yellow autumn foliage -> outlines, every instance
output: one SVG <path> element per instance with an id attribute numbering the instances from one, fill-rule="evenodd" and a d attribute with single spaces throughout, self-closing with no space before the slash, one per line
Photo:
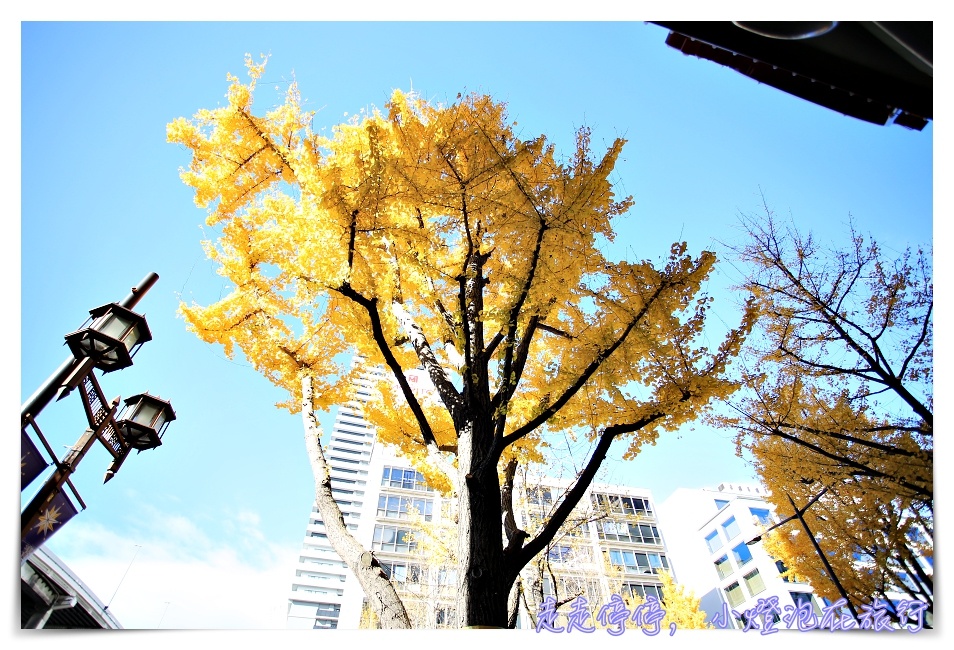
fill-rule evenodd
<path id="1" fill-rule="evenodd" d="M 448 340 L 463 352 L 477 327 L 486 338 L 516 333 L 483 360 L 493 389 L 506 388 L 507 377 L 499 376 L 522 334 L 535 333 L 515 394 L 497 410 L 506 417 L 505 435 L 533 422 L 561 393 L 570 397 L 545 423 L 556 430 L 584 427 L 594 434 L 607 423 L 636 421 L 663 411 L 666 416 L 634 434 L 630 451 L 693 418 L 702 402 L 727 396 L 736 386 L 720 376 L 742 339 L 732 334 L 718 352 L 692 346 L 704 326 L 705 301 L 693 302 L 716 259 L 710 252 L 691 258 L 684 244 L 674 244 L 668 264 L 658 269 L 648 262 L 611 262 L 600 252 L 600 242 L 614 238 L 611 220 L 624 214 L 633 201 L 615 198 L 608 177 L 624 143 L 618 138 L 600 158 L 593 158 L 587 129 L 581 129 L 571 158 L 562 163 L 544 137 L 519 141 L 506 117 L 504 105 L 485 96 L 468 95 L 449 106 L 435 105 L 396 90 L 384 109 L 336 126 L 329 138 L 311 131 L 313 113 L 303 110 L 296 84 L 291 84 L 284 104 L 260 117 L 252 113 L 253 95 L 265 65 L 247 58 L 248 84 L 230 75 L 229 105 L 170 122 L 167 139 L 191 149 L 192 161 L 181 179 L 195 189 L 195 204 L 209 209 L 207 223 L 221 228 L 218 242 L 206 242 L 207 252 L 233 286 L 231 294 L 208 306 L 182 304 L 181 311 L 191 329 L 205 341 L 221 344 L 229 356 L 238 348 L 259 372 L 289 392 L 288 408 L 298 408 L 300 372 L 315 377 L 316 406 L 327 408 L 339 400 L 347 373 L 334 357 L 353 349 L 373 363 L 384 363 L 383 344 L 403 369 L 422 363 L 412 346 L 394 344 L 405 336 L 389 305 L 401 302 L 430 342 Z M 481 257 L 485 288 L 478 313 L 462 312 L 458 299 L 463 281 L 475 271 L 464 264 L 476 251 Z M 392 404 L 395 441 L 410 453 L 414 420 Z M 428 413 L 441 446 L 453 445 L 453 430 L 433 408 Z M 381 332 L 376 335 L 367 306 L 340 292 L 342 287 L 374 303 Z M 632 399 L 622 391 L 627 384 L 645 387 L 651 399 Z M 578 391 L 573 388 L 596 362 L 598 367 Z M 620 331 L 635 330 L 619 345 Z"/>
<path id="2" fill-rule="evenodd" d="M 750 457 L 780 516 L 787 517 L 808 506 L 803 516 L 811 536 L 796 519 L 766 537 L 766 549 L 788 567 L 792 577 L 810 582 L 817 593 L 834 601 L 846 594 L 856 607 L 897 594 L 933 603 L 933 284 L 930 255 L 923 250 L 888 253 L 851 226 L 848 240 L 841 247 L 825 248 L 811 235 L 778 220 L 768 210 L 765 216 L 746 220 L 750 241 L 737 251 L 750 270 L 745 284 L 762 316 L 746 347 L 745 389 L 735 400 L 736 416 L 718 418 L 718 424 L 738 429 L 738 450 Z M 815 538 L 831 567 L 827 569 L 811 538 Z"/>
<path id="3" fill-rule="evenodd" d="M 616 196 L 609 178 L 625 142 L 617 138 L 601 154 L 593 149 L 589 129 L 579 129 L 571 152 L 562 158 L 545 136 L 521 139 L 502 104 L 483 94 L 460 95 L 448 105 L 396 90 L 382 110 L 367 110 L 325 132 L 312 130 L 313 113 L 305 109 L 296 84 L 291 84 L 280 106 L 256 113 L 255 92 L 266 63 L 247 59 L 248 83 L 229 75 L 228 104 L 168 124 L 167 139 L 191 151 L 191 164 L 180 174 L 219 236 L 204 246 L 231 290 L 211 305 L 180 305 L 188 327 L 206 342 L 222 345 L 228 356 L 239 350 L 258 372 L 289 393 L 286 408 L 300 409 L 302 377 L 312 377 L 314 409 L 329 409 L 347 395 L 352 377 L 346 358 L 353 353 L 389 371 L 381 399 L 366 410 L 382 442 L 396 445 L 435 486 L 462 490 L 460 563 L 487 594 L 504 594 L 519 571 L 554 535 L 560 521 L 505 557 L 498 533 L 476 523 L 499 519 L 500 461 L 541 462 L 544 433 L 564 433 L 598 442 L 592 461 L 598 467 L 610 442 L 621 439 L 626 458 L 698 416 L 710 401 L 724 399 L 738 387 L 725 376 L 755 318 L 747 308 L 740 324 L 712 349 L 703 333 L 710 302 L 702 290 L 717 260 L 711 251 L 691 255 L 685 242 L 674 243 L 665 262 L 611 260 L 603 251 L 615 235 L 614 222 L 627 217 L 633 199 Z M 412 390 L 406 373 L 419 367 L 429 374 L 436 398 L 420 399 Z M 466 625 L 481 622 L 481 595 L 474 591 L 472 612 L 461 615 Z M 481 562 L 498 568 L 471 572 Z"/>

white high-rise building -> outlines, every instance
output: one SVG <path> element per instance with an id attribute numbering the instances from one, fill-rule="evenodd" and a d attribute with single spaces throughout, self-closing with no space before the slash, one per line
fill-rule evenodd
<path id="1" fill-rule="evenodd" d="M 320 514 L 314 504 L 309 520 L 288 604 L 287 627 L 296 629 L 307 628 L 337 628 L 341 622 L 350 620 L 346 595 L 351 596 L 356 589 L 360 591 L 355 579 L 344 563 L 330 546 Z M 376 497 L 373 480 L 369 490 L 369 469 L 376 436 L 361 414 L 361 404 L 371 398 L 373 377 L 370 373 L 367 377 L 357 378 L 355 399 L 339 407 L 325 456 L 330 469 L 332 489 L 349 529 L 356 532 L 361 522 L 365 502 Z"/>
<path id="2" fill-rule="evenodd" d="M 786 568 L 762 548 L 761 541 L 757 541 L 763 530 L 778 521 L 773 506 L 765 500 L 766 491 L 758 485 L 722 483 L 717 488 L 677 489 L 659 505 L 660 524 L 666 529 L 669 552 L 679 571 L 679 583 L 685 585 L 701 598 L 701 608 L 707 612 L 710 623 L 728 613 L 732 620 L 724 623 L 743 628 L 745 612 L 753 612 L 761 599 L 764 603 L 774 596 L 784 616 L 787 606 L 796 607 L 807 602 L 817 616 L 821 614 L 821 609 L 810 585 L 783 579 L 780 574 Z"/>
<path id="3" fill-rule="evenodd" d="M 457 626 L 450 605 L 454 596 L 446 587 L 455 577 L 435 570 L 424 577 L 416 541 L 411 535 L 411 521 L 419 516 L 426 522 L 438 522 L 442 508 L 440 496 L 426 484 L 424 477 L 388 446 L 378 442 L 373 428 L 363 417 L 362 407 L 377 390 L 376 385 L 385 374 L 381 368 L 368 367 L 356 381 L 354 399 L 339 407 L 325 454 L 330 471 L 332 490 L 349 530 L 364 547 L 372 550 L 408 604 L 417 601 L 427 602 L 431 606 L 415 608 L 424 612 L 422 624 L 430 627 Z M 365 597 L 358 581 L 331 547 L 317 506 L 313 506 L 288 600 L 287 627 L 294 629 L 330 628 L 357 629 L 360 625 Z M 431 384 L 424 371 L 410 371 L 409 383 L 426 391 Z"/>

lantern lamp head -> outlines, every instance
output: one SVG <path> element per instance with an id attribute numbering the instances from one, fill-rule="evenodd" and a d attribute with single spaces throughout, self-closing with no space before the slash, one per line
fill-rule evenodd
<path id="1" fill-rule="evenodd" d="M 123 438 L 130 447 L 141 451 L 158 447 L 169 423 L 177 417 L 169 401 L 143 393 L 124 399 L 125 407 L 116 420 L 116 426 Z"/>
<path id="2" fill-rule="evenodd" d="M 147 324 L 143 316 L 112 302 L 90 311 L 91 316 L 81 329 L 66 335 L 66 342 L 76 359 L 93 358 L 95 367 L 106 373 L 132 365 L 132 358 L 144 342 L 149 341 L 152 337 Z"/>

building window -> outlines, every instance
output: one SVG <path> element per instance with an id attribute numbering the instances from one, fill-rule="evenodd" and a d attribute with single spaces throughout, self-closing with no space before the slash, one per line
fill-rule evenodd
<path id="1" fill-rule="evenodd" d="M 548 488 L 542 487 L 531 487 L 527 489 L 527 498 L 529 503 L 547 509 L 551 508 L 553 505 L 552 491 Z"/>
<path id="2" fill-rule="evenodd" d="M 456 585 L 456 569 L 452 569 L 440 568 L 437 573 L 437 582 L 438 586 L 452 585 Z"/>
<path id="3" fill-rule="evenodd" d="M 780 622 L 781 618 L 775 610 L 768 610 L 770 611 L 760 615 L 758 614 L 750 615 L 750 613 L 758 610 L 749 610 L 739 614 L 737 620 L 742 624 L 738 626 L 742 629 L 745 629 L 746 625 L 751 618 L 754 618 L 756 622 L 758 622 L 761 617 L 762 622 L 768 627 L 767 620 L 770 613 L 771 615 L 772 624 Z M 755 628 L 760 627 L 757 623 Z"/>
<path id="4" fill-rule="evenodd" d="M 665 555 L 654 553 L 642 553 L 618 549 L 609 549 L 610 562 L 615 566 L 623 568 L 627 573 L 641 573 L 645 574 L 658 573 L 662 570 L 669 570 L 669 564 Z"/>
<path id="5" fill-rule="evenodd" d="M 796 607 L 801 607 L 804 603 L 808 603 L 816 614 L 820 616 L 822 612 L 810 593 L 804 592 L 789 592 Z"/>
<path id="6" fill-rule="evenodd" d="M 646 600 L 649 596 L 653 596 L 661 603 L 663 603 L 662 592 L 661 585 L 651 584 L 624 582 L 623 587 L 623 591 L 621 595 L 630 597 L 634 599 Z"/>
<path id="7" fill-rule="evenodd" d="M 782 560 L 776 560 L 775 564 L 780 574 L 783 574 L 788 571 L 788 567 L 787 567 Z M 788 576 L 782 576 L 783 582 L 794 582 L 794 580 Z"/>
<path id="8" fill-rule="evenodd" d="M 744 576 L 744 580 L 751 594 L 754 596 L 765 590 L 765 586 L 757 568 Z"/>
<path id="9" fill-rule="evenodd" d="M 380 525 L 376 525 L 374 529 L 372 546 L 373 550 L 378 550 L 399 553 L 407 553 L 417 549 L 417 543 L 413 538 L 411 530 L 390 526 Z"/>
<path id="10" fill-rule="evenodd" d="M 564 527 L 561 530 L 565 536 L 576 538 L 585 537 L 589 537 L 589 524 L 585 521 L 574 521 L 568 520 Z"/>
<path id="11" fill-rule="evenodd" d="M 551 547 L 548 551 L 548 558 L 550 561 L 561 562 L 568 562 L 572 553 L 572 548 L 569 546 L 560 545 Z"/>
<path id="12" fill-rule="evenodd" d="M 733 608 L 739 606 L 745 599 L 743 592 L 738 582 L 734 582 L 725 589 L 725 592 L 730 604 Z"/>
<path id="13" fill-rule="evenodd" d="M 728 500 L 719 499 L 715 499 L 715 503 L 717 507 L 717 510 L 721 510 L 729 504 Z"/>
<path id="14" fill-rule="evenodd" d="M 445 606 L 443 607 L 438 607 L 436 611 L 436 625 L 439 627 L 444 627 L 457 628 L 457 620 L 456 611 L 453 607 Z"/>
<path id="15" fill-rule="evenodd" d="M 597 523 L 598 538 L 613 541 L 619 541 L 643 544 L 660 545 L 662 542 L 656 527 L 645 524 L 628 523 L 624 521 L 605 520 Z"/>
<path id="16" fill-rule="evenodd" d="M 421 473 L 409 468 L 402 468 L 385 466 L 383 470 L 383 475 L 381 485 L 385 487 L 404 489 L 428 492 L 434 492 L 433 488 L 427 486 L 425 479 Z"/>
<path id="17" fill-rule="evenodd" d="M 723 531 L 725 532 L 726 538 L 727 540 L 731 540 L 741 532 L 734 516 L 731 517 L 722 524 Z"/>
<path id="18" fill-rule="evenodd" d="M 379 561 L 380 565 L 386 576 L 394 582 L 401 586 L 407 583 L 420 583 L 422 572 L 420 565 L 401 562 L 389 561 Z"/>
<path id="19" fill-rule="evenodd" d="M 362 449 L 350 449 L 346 447 L 335 446 L 338 444 L 347 444 L 362 445 L 362 443 L 349 440 L 342 439 L 340 440 L 336 440 L 329 449 L 329 451 L 350 454 L 361 456 L 362 455 L 369 456 L 370 454 Z"/>
<path id="20" fill-rule="evenodd" d="M 715 566 L 721 580 L 727 577 L 731 574 L 733 570 L 728 558 L 726 555 L 724 555 L 715 562 Z"/>
<path id="21" fill-rule="evenodd" d="M 747 545 L 742 543 L 732 549 L 733 556 L 735 557 L 736 562 L 740 567 L 752 560 L 752 555 Z"/>
<path id="22" fill-rule="evenodd" d="M 340 604 L 318 602 L 316 610 L 316 616 L 331 618 L 338 618 L 340 611 Z"/>
<path id="23" fill-rule="evenodd" d="M 653 512 L 647 499 L 611 494 L 595 493 L 591 495 L 592 502 L 595 508 L 609 514 L 614 514 L 634 516 L 638 515 L 643 516 L 653 516 Z"/>
<path id="24" fill-rule="evenodd" d="M 406 519 L 410 517 L 412 512 L 415 512 L 422 517 L 426 521 L 432 521 L 433 515 L 433 501 L 429 499 L 416 498 L 388 495 L 380 495 L 378 503 L 377 512 L 377 517 L 384 517 Z"/>
<path id="25" fill-rule="evenodd" d="M 757 520 L 759 524 L 766 526 L 770 526 L 772 523 L 771 513 L 768 509 L 760 508 L 750 508 L 749 509 L 753 517 Z"/>
<path id="26" fill-rule="evenodd" d="M 712 531 L 705 539 L 710 552 L 710 554 L 720 549 L 723 545 L 717 531 Z"/>

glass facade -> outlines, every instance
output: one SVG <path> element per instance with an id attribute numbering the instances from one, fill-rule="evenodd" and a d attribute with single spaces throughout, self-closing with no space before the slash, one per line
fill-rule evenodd
<path id="1" fill-rule="evenodd" d="M 750 506 L 749 510 L 752 515 L 758 522 L 760 524 L 764 526 L 772 526 L 772 520 L 770 510 L 765 508 L 751 508 Z"/>
<path id="2" fill-rule="evenodd" d="M 669 570 L 669 564 L 665 555 L 657 553 L 643 553 L 620 549 L 610 549 L 609 552 L 610 563 L 614 566 L 621 567 L 628 573 L 656 573 L 662 569 Z"/>
<path id="3" fill-rule="evenodd" d="M 599 493 L 593 493 L 591 497 L 593 505 L 597 510 L 610 514 L 654 516 L 650 505 L 649 501 L 641 498 L 622 495 Z"/>
<path id="4" fill-rule="evenodd" d="M 724 589 L 729 602 L 732 607 L 737 607 L 746 600 L 742 590 L 738 582 L 734 582 Z"/>
<path id="5" fill-rule="evenodd" d="M 643 544 L 662 545 L 662 540 L 656 527 L 646 524 L 639 524 L 621 521 L 605 520 L 596 524 L 599 538 L 603 540 L 629 542 Z"/>
<path id="6" fill-rule="evenodd" d="M 642 583 L 625 582 L 623 586 L 623 595 L 638 599 L 644 600 L 649 596 L 653 596 L 661 603 L 663 603 L 662 590 L 661 585 Z"/>
<path id="7" fill-rule="evenodd" d="M 398 527 L 376 524 L 374 530 L 374 534 L 371 549 L 395 553 L 407 553 L 417 549 L 417 542 L 413 539 L 413 530 Z"/>
<path id="8" fill-rule="evenodd" d="M 416 514 L 422 517 L 424 521 L 433 521 L 433 500 L 429 499 L 398 496 L 381 494 L 378 499 L 377 516 L 380 517 L 404 519 L 410 518 L 412 513 Z"/>
<path id="9" fill-rule="evenodd" d="M 428 486 L 422 474 L 412 469 L 387 466 L 384 467 L 381 485 L 384 487 L 429 492 L 435 491 Z"/>

